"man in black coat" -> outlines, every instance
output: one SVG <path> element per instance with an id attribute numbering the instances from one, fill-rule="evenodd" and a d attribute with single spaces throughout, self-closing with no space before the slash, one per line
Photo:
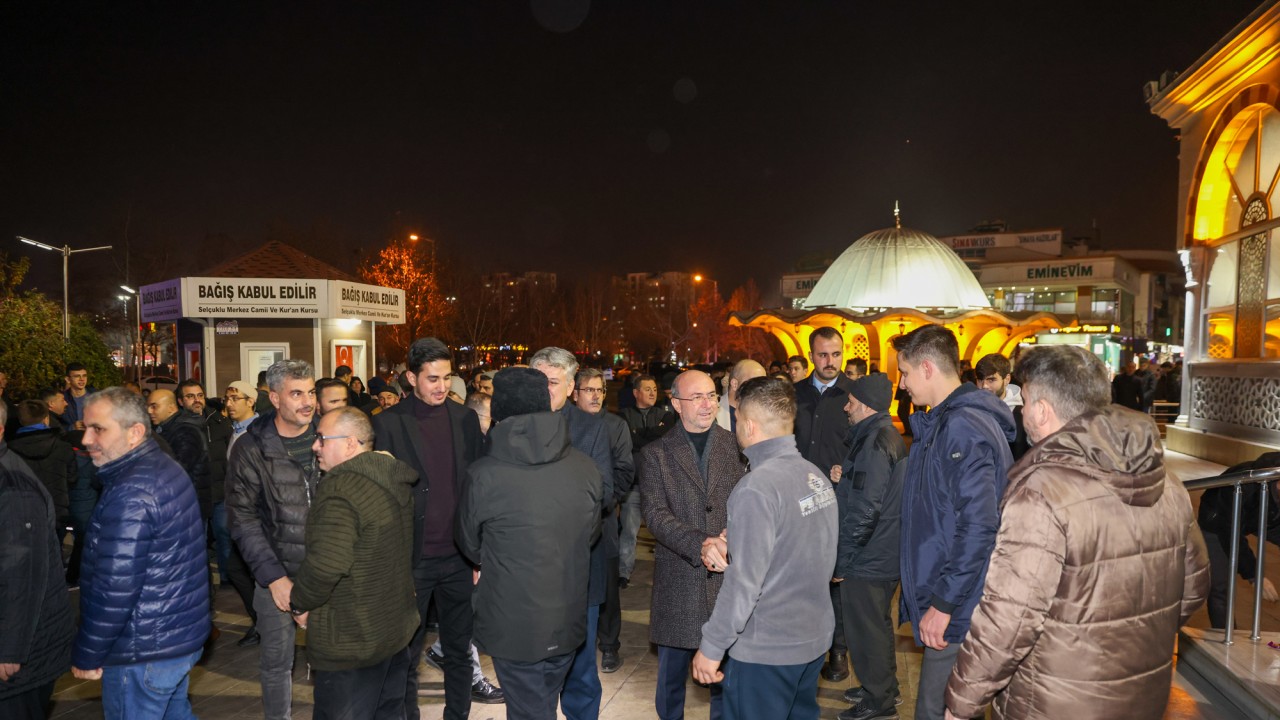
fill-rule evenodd
<path id="1" fill-rule="evenodd" d="M 414 581 L 421 624 L 410 645 L 410 665 L 405 700 L 406 716 L 411 720 L 418 720 L 418 669 L 427 638 L 426 615 L 433 595 L 438 609 L 443 662 L 446 720 L 466 720 L 472 703 L 472 670 L 469 651 L 473 625 L 471 600 L 474 584 L 472 566 L 460 553 L 454 539 L 458 504 L 466 491 L 465 477 L 469 465 L 483 455 L 483 443 L 476 412 L 448 399 L 452 375 L 452 352 L 437 338 L 420 338 L 409 349 L 406 376 L 414 391 L 410 397 L 373 416 L 376 449 L 388 452 L 414 469 L 419 478 L 414 487 Z"/>
<path id="2" fill-rule="evenodd" d="M 466 490 L 459 508 L 458 542 L 466 556 L 482 568 L 475 592 L 475 633 L 477 642 L 491 655 L 506 694 L 508 719 L 554 720 L 561 690 L 578 650 L 586 641 L 590 548 L 600 532 L 603 482 L 592 460 L 571 446 L 566 415 L 551 412 L 550 396 L 544 375 L 528 368 L 506 368 L 495 375 L 489 455 L 470 465 Z"/>
<path id="3" fill-rule="evenodd" d="M 530 357 L 529 366 L 546 375 L 552 411 L 563 415 L 567 422 L 572 446 L 592 459 L 601 475 L 604 489 L 602 515 L 612 514 L 614 493 L 613 466 L 609 437 L 603 420 L 581 410 L 569 401 L 574 389 L 578 364 L 573 354 L 561 348 L 547 346 Z M 562 711 L 568 720 L 594 720 L 598 718 L 602 695 L 602 690 L 596 664 L 596 650 L 600 608 L 605 600 L 608 560 L 619 556 L 615 534 L 613 543 L 602 537 L 592 549 L 588 600 L 586 641 L 578 650 L 569 671 L 561 698 Z"/>
<path id="4" fill-rule="evenodd" d="M 77 481 L 78 465 L 72 445 L 63 439 L 62 433 L 49 425 L 51 418 L 45 404 L 37 400 L 25 400 L 18 404 L 19 426 L 16 433 L 7 437 L 9 448 L 24 460 L 38 479 L 44 484 L 53 502 L 59 538 L 64 536 L 64 530 L 70 522 L 69 507 L 69 488 Z"/>
<path id="5" fill-rule="evenodd" d="M 55 509 L 49 493 L 21 458 L 11 452 L 3 440 L 8 408 L 0 405 L 0 628 L 4 629 L 0 634 L 0 717 L 45 718 L 55 682 L 70 666 L 70 649 L 74 634 L 70 602 L 63 579 L 61 545 L 55 532 Z"/>
<path id="6" fill-rule="evenodd" d="M 147 408 L 155 434 L 164 439 L 172 450 L 172 454 L 193 481 L 199 501 L 202 517 L 207 523 L 212 514 L 212 502 L 210 490 L 209 455 L 203 420 L 200 416 L 179 406 L 174 392 L 167 389 L 155 389 L 147 396 Z"/>
<path id="7" fill-rule="evenodd" d="M 849 421 L 844 409 L 852 383 L 843 373 L 843 338 L 835 328 L 825 326 L 815 330 L 809 337 L 810 359 L 813 369 L 809 376 L 795 384 L 797 407 L 795 434 L 798 449 L 803 457 L 826 472 L 843 461 L 849 450 L 848 428 Z M 847 652 L 838 584 L 831 585 L 831 596 L 836 623 L 829 661 L 822 671 L 823 678 L 834 683 L 849 677 Z"/>
<path id="8" fill-rule="evenodd" d="M 726 546 L 721 534 L 727 526 L 727 504 L 729 495 L 747 470 L 734 435 L 717 424 L 718 407 L 714 381 L 702 371 L 690 370 L 680 375 L 673 386 L 674 406 L 680 419 L 675 428 L 647 446 L 638 458 L 639 482 L 645 522 L 656 541 L 649 638 L 658 648 L 658 677 L 654 705 L 660 720 L 677 720 L 684 716 L 685 686 L 693 657 L 702 640 L 701 629 L 710 617 L 723 581 L 723 572 L 712 572 L 702 559 L 708 548 L 719 544 L 722 555 Z M 720 718 L 721 694 L 718 685 L 711 688 L 711 718 Z"/>

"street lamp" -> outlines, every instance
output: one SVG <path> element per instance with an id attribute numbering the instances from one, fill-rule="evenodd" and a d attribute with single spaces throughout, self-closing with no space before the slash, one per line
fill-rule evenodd
<path id="1" fill-rule="evenodd" d="M 22 242 L 43 249 L 60 253 L 63 258 L 64 319 L 64 341 L 69 341 L 69 295 L 68 262 L 71 254 L 81 252 L 88 252 L 102 250 L 110 250 L 112 246 L 102 246 L 89 248 L 73 249 L 69 246 L 65 245 L 59 248 L 24 237 L 16 236 Z"/>
<path id="2" fill-rule="evenodd" d="M 137 343 L 134 355 L 135 376 L 140 385 L 141 382 L 142 372 L 142 361 L 143 349 L 141 335 L 141 309 L 140 307 L 141 297 L 139 292 L 127 285 L 121 284 L 120 288 L 134 297 L 136 302 L 136 331 Z M 118 296 L 120 297 L 127 300 L 127 296 Z"/>

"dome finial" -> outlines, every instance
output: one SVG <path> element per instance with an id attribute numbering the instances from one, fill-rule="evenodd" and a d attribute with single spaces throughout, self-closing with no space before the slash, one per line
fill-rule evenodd
<path id="1" fill-rule="evenodd" d="M 901 224 L 899 204 L 897 200 L 895 200 L 894 213 L 895 222 L 895 226 L 897 229 L 901 229 Z"/>

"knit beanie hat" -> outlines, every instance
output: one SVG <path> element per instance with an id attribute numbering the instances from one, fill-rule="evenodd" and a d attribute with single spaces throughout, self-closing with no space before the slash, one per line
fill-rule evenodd
<path id="1" fill-rule="evenodd" d="M 547 412 L 551 410 L 547 376 L 540 371 L 525 367 L 509 367 L 501 370 L 493 377 L 494 389 L 490 412 L 492 420 L 496 422 L 518 415 L 542 412 Z"/>
<path id="2" fill-rule="evenodd" d="M 882 373 L 876 373 L 861 377 L 853 381 L 850 393 L 858 400 L 873 410 L 880 412 L 888 412 L 892 398 L 892 387 L 887 375 Z"/>

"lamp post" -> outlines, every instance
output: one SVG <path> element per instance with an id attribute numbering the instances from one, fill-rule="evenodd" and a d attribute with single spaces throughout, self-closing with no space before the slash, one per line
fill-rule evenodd
<path id="1" fill-rule="evenodd" d="M 60 248 L 43 243 L 20 236 L 16 236 L 21 242 L 47 250 L 60 253 L 63 258 L 64 320 L 63 324 L 64 334 L 64 341 L 69 341 L 69 287 L 68 268 L 70 255 L 74 253 L 104 250 L 110 250 L 112 245 L 87 248 L 74 249 L 66 245 Z"/>
<path id="2" fill-rule="evenodd" d="M 140 305 L 141 297 L 139 292 L 127 285 L 119 285 L 120 288 L 134 297 L 136 302 L 136 324 L 135 322 L 137 343 L 134 356 L 135 376 L 138 383 L 141 384 L 142 372 L 142 362 L 143 350 L 141 334 L 141 309 Z"/>

